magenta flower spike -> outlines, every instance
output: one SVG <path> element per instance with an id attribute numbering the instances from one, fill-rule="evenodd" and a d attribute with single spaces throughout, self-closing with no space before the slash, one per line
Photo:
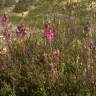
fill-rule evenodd
<path id="1" fill-rule="evenodd" d="M 16 33 L 17 37 L 24 37 L 27 33 L 28 30 L 27 29 L 25 25 L 24 24 L 20 24 L 22 25 L 17 26 L 17 30 Z"/>
<path id="2" fill-rule="evenodd" d="M 51 41 L 53 39 L 54 35 L 54 34 L 51 29 L 49 30 L 46 32 L 45 31 L 45 36 L 48 41 Z"/>
<path id="3" fill-rule="evenodd" d="M 54 33 L 52 29 L 53 29 L 51 25 L 50 27 L 50 24 L 49 24 L 45 26 L 45 32 L 44 33 L 45 37 L 48 41 L 52 41 L 52 40 L 54 37 Z"/>
<path id="4" fill-rule="evenodd" d="M 1 20 L 1 24 L 5 26 L 6 25 L 8 25 L 9 21 L 9 17 L 8 16 L 4 14 L 4 15 Z"/>

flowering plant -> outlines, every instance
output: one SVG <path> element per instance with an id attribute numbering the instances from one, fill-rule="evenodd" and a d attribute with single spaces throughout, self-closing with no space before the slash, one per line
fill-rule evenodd
<path id="1" fill-rule="evenodd" d="M 9 21 L 9 16 L 5 14 L 4 15 L 1 19 L 1 24 L 5 26 L 6 25 L 8 25 Z"/>
<path id="2" fill-rule="evenodd" d="M 24 37 L 27 33 L 28 29 L 27 31 L 27 28 L 25 24 L 22 24 L 18 26 L 17 25 L 17 29 L 16 33 L 18 37 Z"/>
<path id="3" fill-rule="evenodd" d="M 52 26 L 50 24 L 46 24 L 48 25 L 45 25 L 45 30 L 44 34 L 46 39 L 49 41 L 50 41 L 54 38 L 54 34 Z"/>

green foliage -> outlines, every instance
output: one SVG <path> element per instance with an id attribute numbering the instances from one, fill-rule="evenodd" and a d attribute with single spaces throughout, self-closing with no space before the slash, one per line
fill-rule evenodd
<path id="1" fill-rule="evenodd" d="M 0 96 L 16 96 L 14 89 L 8 84 L 4 82 L 4 84 L 0 91 Z"/>

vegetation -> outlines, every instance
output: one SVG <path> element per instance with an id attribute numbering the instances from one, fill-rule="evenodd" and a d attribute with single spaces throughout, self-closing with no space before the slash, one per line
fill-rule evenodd
<path id="1" fill-rule="evenodd" d="M 92 0 L 76 0 L 79 2 L 74 2 L 71 0 L 27 0 L 19 0 L 17 3 L 17 0 L 8 0 L 6 1 L 10 1 L 10 4 L 8 3 L 13 9 L 10 11 L 4 10 L 9 8 L 9 6 L 3 6 L 0 11 L 1 11 L 0 26 L 0 96 L 96 96 L 96 31 L 95 33 L 96 27 L 96 10 L 95 5 L 96 7 L 96 1 Z M 1 5 L 6 5 L 7 2 L 4 3 L 6 0 L 2 0 Z"/>

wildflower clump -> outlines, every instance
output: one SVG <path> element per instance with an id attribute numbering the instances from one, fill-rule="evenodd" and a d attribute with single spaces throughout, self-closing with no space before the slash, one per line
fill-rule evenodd
<path id="1" fill-rule="evenodd" d="M 9 21 L 9 16 L 5 14 L 4 15 L 1 19 L 1 24 L 5 26 L 6 25 L 8 25 Z"/>
<path id="2" fill-rule="evenodd" d="M 27 33 L 28 29 L 27 31 L 27 28 L 25 24 L 21 24 L 18 26 L 17 27 L 16 33 L 17 37 L 24 37 Z"/>
<path id="3" fill-rule="evenodd" d="M 51 24 L 45 24 L 45 28 L 44 33 L 46 40 L 51 41 L 52 41 L 52 40 L 54 37 L 54 33 L 53 28 Z"/>

